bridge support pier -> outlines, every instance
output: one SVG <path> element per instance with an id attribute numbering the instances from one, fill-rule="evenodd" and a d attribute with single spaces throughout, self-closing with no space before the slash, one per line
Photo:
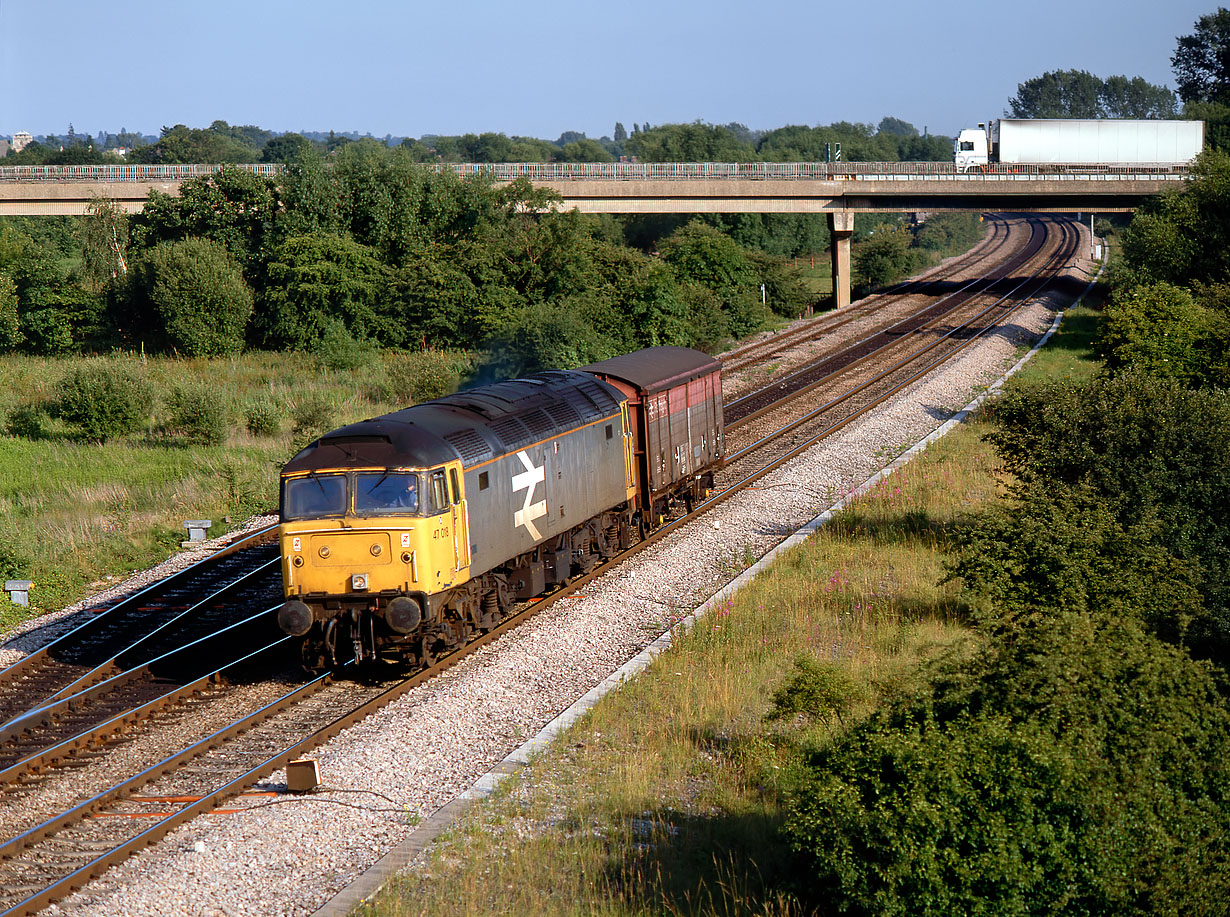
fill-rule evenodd
<path id="1" fill-rule="evenodd" d="M 843 308 L 851 303 L 851 242 L 854 226 L 854 213 L 850 211 L 831 211 L 828 215 L 831 245 L 832 284 L 834 308 Z"/>

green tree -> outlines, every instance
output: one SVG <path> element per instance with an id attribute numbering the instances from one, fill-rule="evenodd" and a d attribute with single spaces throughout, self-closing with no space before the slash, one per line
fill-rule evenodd
<path id="1" fill-rule="evenodd" d="M 1108 118 L 1141 119 L 1163 119 L 1174 118 L 1176 114 L 1176 95 L 1167 87 L 1151 84 L 1140 77 L 1128 78 L 1119 74 L 1105 78 L 1100 96 L 1102 115 Z"/>
<path id="2" fill-rule="evenodd" d="M 286 133 L 269 139 L 265 144 L 260 154 L 260 162 L 269 163 L 285 163 L 295 161 L 304 156 L 311 147 L 311 143 L 299 133 Z"/>
<path id="3" fill-rule="evenodd" d="M 948 162 L 952 157 L 954 138 L 929 134 L 903 137 L 897 144 L 897 159 L 903 162 Z"/>
<path id="4" fill-rule="evenodd" d="M 403 346 L 411 329 L 407 329 L 382 310 L 390 274 L 372 250 L 352 240 L 330 235 L 292 236 L 277 248 L 267 266 L 269 281 L 263 292 L 255 324 L 264 345 L 277 349 L 310 350 L 318 346 L 339 326 L 356 341 L 370 341 L 393 346 Z"/>
<path id="5" fill-rule="evenodd" d="M 600 163 L 613 161 L 613 157 L 598 141 L 587 138 L 580 139 L 563 145 L 561 149 L 553 157 L 554 161 L 569 163 Z"/>
<path id="6" fill-rule="evenodd" d="M 1230 155 L 1220 151 L 1211 151 L 1201 155 L 1193 169 L 1193 179 L 1182 188 L 1149 201 L 1137 211 L 1123 238 L 1123 263 L 1114 277 L 1121 287 L 1159 281 L 1188 286 L 1193 282 L 1216 283 L 1230 281 Z"/>
<path id="7" fill-rule="evenodd" d="M 21 330 L 16 285 L 7 273 L 0 271 L 0 354 L 17 348 L 25 338 Z"/>
<path id="8" fill-rule="evenodd" d="M 1171 60 L 1180 99 L 1185 102 L 1208 102 L 1226 104 L 1230 103 L 1230 10 L 1219 7 L 1215 12 L 1198 18 L 1193 34 L 1179 37 L 1176 50 Z"/>
<path id="9" fill-rule="evenodd" d="M 1015 118 L 1075 118 L 1096 119 L 1102 115 L 1101 98 L 1103 83 L 1099 78 L 1084 70 L 1049 71 L 1018 85 L 1017 95 L 1009 100 L 1009 116 Z"/>
<path id="10" fill-rule="evenodd" d="M 917 264 L 911 248 L 912 237 L 908 229 L 903 226 L 881 225 L 857 247 L 853 257 L 853 267 L 857 286 L 864 290 L 872 290 L 891 285 L 908 276 Z"/>
<path id="11" fill-rule="evenodd" d="M 904 138 L 907 137 L 917 136 L 918 132 L 914 125 L 908 122 L 898 118 L 885 116 L 879 123 L 877 130 L 878 133 L 884 133 Z"/>
<path id="12" fill-rule="evenodd" d="M 1221 390 L 1187 389 L 1173 379 L 1127 373 L 1074 386 L 1068 382 L 1012 389 L 989 412 L 995 428 L 988 438 L 994 442 L 1008 469 L 1027 488 L 1083 488 L 1104 504 L 1125 532 L 1154 530 L 1157 542 L 1198 576 L 1197 585 L 1207 613 L 1206 623 L 1191 630 L 1189 643 L 1203 655 L 1224 657 L 1230 646 L 1230 517 L 1222 509 L 1230 504 L 1230 398 Z"/>
<path id="13" fill-rule="evenodd" d="M 21 223 L 0 226 L 0 271 L 8 274 L 16 289 L 19 332 L 25 349 L 37 353 L 53 355 L 72 352 L 85 336 L 96 331 L 102 310 L 102 301 L 73 283 L 66 269 L 57 231 L 62 226 L 52 218 L 40 218 L 43 225 L 31 228 L 39 237 L 34 238 L 15 227 Z M 71 229 L 66 245 L 73 246 Z"/>
<path id="14" fill-rule="evenodd" d="M 699 220 L 694 220 L 662 242 L 661 251 L 662 258 L 674 268 L 680 278 L 703 284 L 715 290 L 732 288 L 757 289 L 760 281 L 752 263 L 740 246 L 723 233 Z"/>
<path id="15" fill-rule="evenodd" d="M 189 237 L 201 237 L 220 243 L 252 278 L 257 269 L 263 250 L 272 234 L 274 223 L 281 211 L 276 182 L 271 178 L 229 166 L 224 166 L 213 174 L 191 178 L 181 183 L 179 197 L 174 197 L 152 190 L 142 212 L 131 219 L 130 230 L 133 243 L 138 249 L 149 249 L 161 242 L 183 240 Z"/>
<path id="16" fill-rule="evenodd" d="M 628 153 L 645 162 L 751 162 L 757 157 L 751 143 L 741 139 L 730 126 L 717 126 L 698 121 L 690 124 L 675 124 L 643 129 L 628 139 L 626 147 Z"/>
<path id="17" fill-rule="evenodd" d="M 125 279 L 128 271 L 127 259 L 128 237 L 128 216 L 116 201 L 104 198 L 95 198 L 87 207 L 87 212 L 80 224 L 82 264 L 84 274 L 90 284 L 96 289 L 119 284 Z"/>
<path id="18" fill-rule="evenodd" d="M 242 351 L 246 327 L 252 312 L 253 297 L 239 267 L 221 244 L 204 238 L 191 238 L 180 241 L 163 242 L 153 248 L 144 258 L 139 281 L 161 321 L 171 346 L 190 356 L 232 354 Z"/>
<path id="19" fill-rule="evenodd" d="M 182 124 L 162 128 L 158 142 L 134 149 L 129 155 L 131 162 L 153 164 L 196 164 L 249 163 L 257 160 L 265 140 L 255 143 L 240 130 L 233 130 L 224 122 L 216 120 L 210 129 L 194 129 Z"/>

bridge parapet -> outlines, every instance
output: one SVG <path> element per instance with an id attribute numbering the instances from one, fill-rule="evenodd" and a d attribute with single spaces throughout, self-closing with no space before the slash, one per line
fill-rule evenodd
<path id="1" fill-rule="evenodd" d="M 973 183 L 1007 181 L 1180 181 L 1191 175 L 1187 167 L 1114 164 L 1071 166 L 993 164 L 971 172 L 958 172 L 952 162 L 861 162 L 839 163 L 790 162 L 784 163 L 758 162 L 754 163 L 502 163 L 496 164 L 438 163 L 427 166 L 438 171 L 450 170 L 462 177 L 487 174 L 502 182 L 524 177 L 536 182 L 598 181 L 846 181 L 850 180 Z M 174 183 L 218 172 L 222 165 L 164 165 L 0 166 L 0 184 L 33 182 Z M 230 167 L 257 174 L 275 176 L 282 170 L 280 164 L 238 164 Z"/>

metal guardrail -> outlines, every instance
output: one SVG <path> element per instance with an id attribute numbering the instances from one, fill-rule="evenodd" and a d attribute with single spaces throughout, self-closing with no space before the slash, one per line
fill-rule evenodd
<path id="1" fill-rule="evenodd" d="M 759 162 L 751 163 L 577 163 L 429 164 L 428 168 L 454 171 L 460 176 L 489 175 L 499 182 L 523 178 L 540 182 L 593 181 L 694 181 L 698 180 L 775 181 L 813 180 L 912 181 L 1007 181 L 1033 180 L 1158 181 L 1186 179 L 1190 173 L 1189 166 L 1172 164 L 1142 165 L 1134 164 L 1068 165 L 1022 165 L 994 164 L 962 173 L 950 162 L 859 162 L 837 163 L 792 162 L 783 163 Z M 0 166 L 0 183 L 27 182 L 174 183 L 219 172 L 221 165 L 76 165 L 72 166 Z M 261 175 L 276 176 L 283 167 L 275 164 L 239 164 L 231 167 Z"/>

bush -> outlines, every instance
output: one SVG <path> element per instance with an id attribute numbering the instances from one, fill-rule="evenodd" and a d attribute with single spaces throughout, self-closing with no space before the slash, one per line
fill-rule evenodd
<path id="1" fill-rule="evenodd" d="M 1153 530 L 1156 543 L 1196 573 L 1206 617 L 1194 622 L 1187 641 L 1194 651 L 1213 658 L 1225 658 L 1230 645 L 1230 519 L 1224 509 L 1230 502 L 1230 396 L 1223 390 L 1187 389 L 1172 379 L 1126 373 L 1076 386 L 1066 380 L 1046 385 L 1013 387 L 988 411 L 995 428 L 988 438 L 995 444 L 1008 469 L 1029 488 L 1045 493 L 1063 485 L 1085 488 L 1093 500 L 1100 501 L 1125 533 Z"/>
<path id="2" fill-rule="evenodd" d="M 439 398 L 456 391 L 460 385 L 463 377 L 473 367 L 473 360 L 465 351 L 442 350 L 429 350 L 424 352 L 395 354 L 388 358 L 386 364 L 386 380 L 384 395 L 387 399 L 403 405 L 407 405 Z"/>
<path id="3" fill-rule="evenodd" d="M 930 671 L 930 685 L 889 705 L 814 757 L 787 816 L 786 834 L 801 860 L 805 893 L 828 912 L 863 915 L 1219 914 L 1230 891 L 1230 854 L 1224 842 L 1230 827 L 1230 717 L 1206 668 L 1127 623 L 1055 613 L 1046 624 L 989 646 L 966 661 L 951 660 Z"/>
<path id="4" fill-rule="evenodd" d="M 312 345 L 312 350 L 321 360 L 328 369 L 335 371 L 352 371 L 379 361 L 378 349 L 371 343 L 356 340 L 340 321 L 330 320 L 327 324 L 327 329 L 322 337 Z"/>
<path id="5" fill-rule="evenodd" d="M 188 441 L 209 445 L 220 445 L 226 441 L 229 430 L 229 408 L 210 387 L 202 384 L 183 384 L 173 389 L 166 402 L 168 416 L 167 431 Z"/>
<path id="6" fill-rule="evenodd" d="M 14 408 L 7 420 L 5 428 L 8 435 L 34 440 L 40 439 L 46 434 L 46 425 L 49 418 L 45 405 L 37 403 L 27 403 Z"/>
<path id="7" fill-rule="evenodd" d="M 139 271 L 149 299 L 161 317 L 171 345 L 183 353 L 194 356 L 238 353 L 244 346 L 244 334 L 253 306 L 252 294 L 238 265 L 221 244 L 204 238 L 190 238 L 182 241 L 160 243 L 151 250 Z"/>
<path id="8" fill-rule="evenodd" d="M 329 431 L 333 427 L 334 408 L 328 398 L 322 395 L 316 394 L 310 396 L 295 406 L 293 413 L 293 434 L 296 441 L 312 440 Z"/>
<path id="9" fill-rule="evenodd" d="M 553 369 L 569 369 L 614 356 L 618 351 L 609 340 L 595 330 L 574 310 L 559 304 L 524 307 L 488 345 L 488 360 L 481 373 L 487 379 L 505 379 Z"/>
<path id="10" fill-rule="evenodd" d="M 250 403 L 245 410 L 245 420 L 248 431 L 253 435 L 271 437 L 277 436 L 281 431 L 281 413 L 278 407 L 273 401 L 266 398 L 257 400 Z"/>
<path id="11" fill-rule="evenodd" d="M 0 540 L 0 585 L 5 581 L 12 579 L 30 579 L 31 561 L 26 554 L 5 540 Z M 0 592 L 0 596 L 8 597 L 5 593 Z"/>
<path id="12" fill-rule="evenodd" d="M 1111 372 L 1131 369 L 1152 375 L 1170 377 L 1189 385 L 1224 385 L 1230 381 L 1224 374 L 1225 361 L 1220 342 L 1228 338 L 1226 317 L 1198 302 L 1188 290 L 1164 282 L 1117 291 L 1102 315 L 1099 350 Z"/>
<path id="13" fill-rule="evenodd" d="M 839 722 L 863 696 L 860 687 L 844 668 L 819 662 L 812 656 L 800 656 L 795 662 L 795 674 L 774 693 L 766 719 L 770 721 L 802 717 L 808 721 L 821 722 L 834 718 Z"/>
<path id="14" fill-rule="evenodd" d="M 893 284 L 909 275 L 915 268 L 917 261 L 911 247 L 912 237 L 908 230 L 899 226 L 882 225 L 875 230 L 873 235 L 859 245 L 853 257 L 853 269 L 859 290 L 873 290 Z"/>
<path id="15" fill-rule="evenodd" d="M 16 287 L 12 279 L 7 273 L 0 271 L 0 353 L 11 351 L 23 342 L 25 336 L 21 333 Z"/>
<path id="16" fill-rule="evenodd" d="M 137 431 L 148 420 L 154 401 L 151 385 L 133 368 L 121 363 L 95 362 L 75 369 L 60 380 L 55 389 L 54 400 L 56 413 L 69 424 L 78 428 L 86 438 L 100 442 Z"/>

